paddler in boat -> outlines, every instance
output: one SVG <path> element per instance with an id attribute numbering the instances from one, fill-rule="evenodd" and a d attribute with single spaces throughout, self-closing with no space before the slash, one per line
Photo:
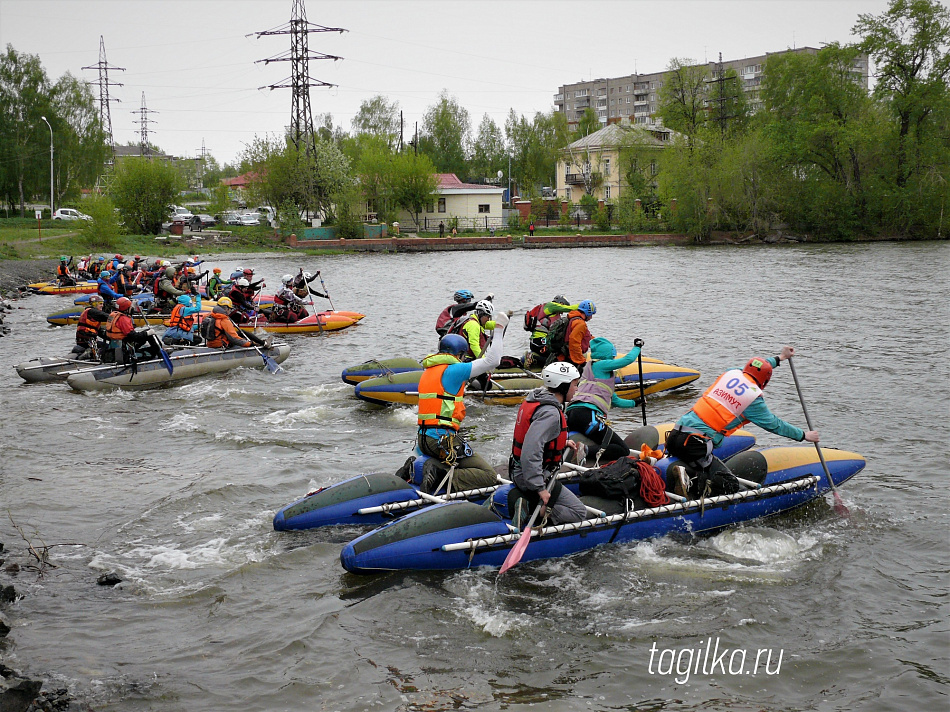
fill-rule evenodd
<path id="1" fill-rule="evenodd" d="M 182 295 L 177 298 L 177 304 L 173 309 L 169 318 L 169 327 L 161 338 L 164 343 L 170 345 L 195 345 L 198 325 L 197 320 L 201 312 L 201 298 L 200 294 L 195 297 L 196 301 L 189 295 Z"/>
<path id="2" fill-rule="evenodd" d="M 556 362 L 548 365 L 541 371 L 544 386 L 531 391 L 520 406 L 516 419 L 509 463 L 509 476 L 514 484 L 509 497 L 509 510 L 514 514 L 520 507 L 513 500 L 522 499 L 529 509 L 527 515 L 518 517 L 516 521 L 524 521 L 541 502 L 550 513 L 550 520 L 554 525 L 582 521 L 586 516 L 586 506 L 571 492 L 557 483 L 549 492 L 546 488 L 547 484 L 560 468 L 565 448 L 570 447 L 576 450 L 576 443 L 567 439 L 568 430 L 566 418 L 563 411 L 564 405 L 574 397 L 581 375 L 571 363 Z"/>
<path id="3" fill-rule="evenodd" d="M 473 312 L 467 316 L 460 317 L 450 326 L 449 333 L 461 335 L 467 343 L 467 350 L 462 360 L 473 360 L 481 357 L 491 335 L 495 329 L 495 325 L 492 321 L 494 310 L 491 300 L 487 299 L 478 301 Z"/>
<path id="4" fill-rule="evenodd" d="M 71 351 L 75 358 L 82 360 L 98 360 L 101 351 L 98 340 L 106 340 L 106 334 L 105 325 L 109 318 L 109 313 L 102 310 L 104 303 L 102 297 L 97 294 L 89 296 L 88 305 L 80 315 L 76 333 L 76 344 Z"/>
<path id="5" fill-rule="evenodd" d="M 525 330 L 531 334 L 529 342 L 529 354 L 525 359 L 524 364 L 526 368 L 540 367 L 547 361 L 548 352 L 546 336 L 553 323 L 559 319 L 560 315 L 565 314 L 578 310 L 579 306 L 570 304 L 564 295 L 556 295 L 550 302 L 538 304 L 527 311 L 525 318 Z"/>
<path id="6" fill-rule="evenodd" d="M 294 275 L 287 273 L 281 278 L 282 286 L 274 296 L 274 306 L 269 310 L 261 310 L 270 320 L 285 323 L 294 323 L 309 316 L 304 302 L 295 292 L 292 286 L 294 282 Z"/>
<path id="7" fill-rule="evenodd" d="M 57 268 L 57 277 L 59 286 L 74 286 L 76 282 L 69 270 L 69 266 L 74 258 L 65 256 L 60 256 L 60 263 Z"/>
<path id="8" fill-rule="evenodd" d="M 115 310 L 110 314 L 106 324 L 106 336 L 110 341 L 109 345 L 112 351 L 112 361 L 126 363 L 136 359 L 136 352 L 142 352 L 150 358 L 156 359 L 160 357 L 160 348 L 152 341 L 147 327 L 142 331 L 135 329 L 130 313 L 132 306 L 132 301 L 126 297 L 121 297 L 116 301 Z M 107 360 L 106 352 L 103 356 L 103 361 Z"/>
<path id="9" fill-rule="evenodd" d="M 222 271 L 220 267 L 215 267 L 212 272 L 212 277 L 208 280 L 207 287 L 207 294 L 208 298 L 213 300 L 226 293 L 224 290 L 225 287 L 231 287 L 232 281 L 223 279 L 221 276 Z"/>
<path id="10" fill-rule="evenodd" d="M 104 269 L 99 272 L 97 281 L 98 285 L 97 292 L 103 299 L 106 311 L 111 311 L 114 302 L 123 296 L 114 290 L 112 286 L 115 282 L 117 278 L 109 269 Z"/>
<path id="11" fill-rule="evenodd" d="M 643 341 L 638 338 L 634 340 L 634 348 L 621 358 L 616 358 L 617 350 L 607 338 L 597 337 L 590 341 L 590 362 L 585 364 L 577 390 L 565 409 L 569 431 L 582 434 L 594 442 L 594 449 L 587 452 L 587 457 L 594 458 L 596 462 L 611 462 L 630 454 L 630 450 L 624 441 L 608 424 L 606 418 L 611 407 L 634 408 L 637 404 L 635 400 L 621 398 L 615 394 L 615 372 L 636 361 L 641 352 Z"/>
<path id="12" fill-rule="evenodd" d="M 583 300 L 579 304 L 577 309 L 567 313 L 566 324 L 550 331 L 547 341 L 550 352 L 548 358 L 549 363 L 555 361 L 572 363 L 580 373 L 586 364 L 586 356 L 592 337 L 587 324 L 596 312 L 595 303 L 589 300 Z"/>
<path id="13" fill-rule="evenodd" d="M 155 294 L 156 300 L 161 311 L 165 312 L 169 312 L 173 309 L 178 297 L 187 294 L 185 290 L 180 288 L 180 281 L 173 266 L 169 266 L 165 268 L 162 278 L 156 283 Z"/>
<path id="14" fill-rule="evenodd" d="M 794 356 L 794 348 L 786 345 L 778 357 L 751 358 L 743 369 L 731 369 L 719 377 L 703 394 L 689 412 L 680 418 L 666 437 L 667 454 L 683 461 L 687 467 L 672 467 L 673 485 L 679 495 L 688 492 L 692 496 L 731 494 L 740 491 L 740 485 L 726 465 L 712 454 L 713 449 L 721 444 L 724 438 L 744 425 L 751 422 L 768 431 L 795 441 L 819 442 L 819 431 L 804 431 L 772 414 L 763 399 L 763 390 L 782 361 Z"/>
<path id="15" fill-rule="evenodd" d="M 295 295 L 302 300 L 306 300 L 311 295 L 327 299 L 328 295 L 312 289 L 309 285 L 312 281 L 318 278 L 321 274 L 319 270 L 315 273 L 305 272 L 300 268 L 299 272 L 293 279 L 291 287 Z"/>
<path id="16" fill-rule="evenodd" d="M 263 340 L 248 332 L 238 332 L 237 328 L 231 318 L 233 303 L 229 297 L 221 297 L 217 302 L 211 313 L 203 318 L 200 329 L 202 335 L 206 340 L 206 345 L 213 348 L 250 347 L 252 343 L 268 348 L 270 347 L 270 338 Z"/>
<path id="17" fill-rule="evenodd" d="M 483 356 L 469 362 L 463 362 L 460 357 L 467 353 L 469 346 L 466 340 L 458 334 L 449 334 L 440 339 L 439 352 L 423 359 L 424 371 L 419 381 L 418 430 L 417 446 L 420 452 L 429 456 L 422 469 L 423 476 L 422 487 L 427 492 L 435 491 L 454 465 L 450 483 L 453 491 L 481 488 L 497 484 L 495 469 L 482 457 L 476 454 L 459 433 L 465 414 L 464 395 L 467 382 L 498 367 L 503 351 L 503 334 L 509 318 L 500 312 L 495 319 L 493 337 Z"/>
<path id="18" fill-rule="evenodd" d="M 455 292 L 453 296 L 454 303 L 447 306 L 438 316 L 435 328 L 438 335 L 441 337 L 447 334 L 454 320 L 474 309 L 476 304 L 473 292 L 466 289 L 460 289 Z"/>

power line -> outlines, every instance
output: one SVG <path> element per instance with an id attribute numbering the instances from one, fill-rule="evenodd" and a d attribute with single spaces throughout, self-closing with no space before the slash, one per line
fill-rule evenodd
<path id="1" fill-rule="evenodd" d="M 147 109 L 145 93 L 143 90 L 141 108 L 130 113 L 138 113 L 141 117 L 133 122 L 140 124 L 140 137 L 141 155 L 146 158 L 151 159 L 151 149 L 149 144 L 148 131 L 148 123 L 157 123 L 146 116 L 151 113 L 160 113 L 156 111 Z"/>
<path id="2" fill-rule="evenodd" d="M 98 70 L 99 79 L 94 82 L 86 82 L 90 85 L 96 84 L 99 88 L 100 106 L 100 119 L 103 129 L 107 136 L 110 149 L 110 154 L 107 166 L 114 165 L 115 155 L 115 146 L 111 118 L 110 102 L 119 102 L 119 99 L 110 97 L 109 86 L 116 86 L 120 87 L 124 84 L 110 81 L 108 77 L 109 68 L 116 71 L 125 71 L 125 68 L 109 65 L 106 56 L 103 36 L 100 34 L 100 46 L 99 61 L 95 64 L 83 67 L 82 70 Z"/>
<path id="3" fill-rule="evenodd" d="M 331 59 L 337 62 L 341 57 L 308 50 L 308 34 L 319 32 L 346 32 L 341 28 L 330 28 L 312 23 L 307 20 L 304 0 L 294 0 L 291 19 L 287 24 L 267 31 L 252 33 L 258 37 L 274 35 L 291 35 L 291 46 L 290 50 L 264 60 L 258 60 L 266 65 L 272 62 L 285 61 L 291 62 L 291 76 L 277 84 L 266 87 L 272 90 L 279 88 L 292 88 L 292 106 L 290 128 L 291 139 L 299 151 L 302 141 L 306 141 L 306 153 L 310 156 L 314 140 L 314 132 L 309 91 L 310 86 L 330 87 L 335 85 L 312 79 L 309 74 L 309 60 L 314 59 Z"/>

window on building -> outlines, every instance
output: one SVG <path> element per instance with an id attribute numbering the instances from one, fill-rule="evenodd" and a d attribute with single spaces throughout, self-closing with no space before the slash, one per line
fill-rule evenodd
<path id="1" fill-rule="evenodd" d="M 426 212 L 429 213 L 433 213 L 434 211 L 434 203 L 430 202 L 428 202 L 426 208 Z"/>
<path id="2" fill-rule="evenodd" d="M 626 103 L 629 104 L 631 103 L 631 97 L 627 97 L 626 99 Z"/>
<path id="3" fill-rule="evenodd" d="M 651 176 L 656 176 L 658 172 L 657 167 L 656 161 L 654 160 L 655 161 L 651 161 L 650 168 Z"/>
<path id="4" fill-rule="evenodd" d="M 611 162 L 609 158 L 604 158 L 604 176 L 611 176 Z"/>
<path id="5" fill-rule="evenodd" d="M 445 198 L 439 198 L 438 201 L 438 212 L 441 213 L 445 213 L 446 211 L 446 202 Z"/>
<path id="6" fill-rule="evenodd" d="M 571 188 L 569 187 L 565 187 L 565 196 L 567 201 L 570 202 L 571 200 Z"/>
<path id="7" fill-rule="evenodd" d="M 605 200 L 609 200 L 611 197 L 611 186 L 609 185 L 605 185 L 604 194 Z"/>
<path id="8" fill-rule="evenodd" d="M 479 204 L 478 208 L 478 212 L 481 213 L 490 213 L 490 204 Z"/>

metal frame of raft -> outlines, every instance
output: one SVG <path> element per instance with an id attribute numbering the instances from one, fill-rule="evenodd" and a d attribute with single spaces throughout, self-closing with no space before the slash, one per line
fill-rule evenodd
<path id="1" fill-rule="evenodd" d="M 777 495 L 791 493 L 817 487 L 820 478 L 815 475 L 808 475 L 801 478 L 763 487 L 741 491 L 731 495 L 723 495 L 635 510 L 626 513 L 588 519 L 582 521 L 546 527 L 536 530 L 532 537 L 533 542 L 545 537 L 565 533 L 569 534 L 586 529 L 608 528 L 632 522 L 639 519 L 657 518 L 698 512 L 702 514 L 707 507 L 713 508 L 720 505 L 760 499 L 767 499 Z M 519 529 L 509 534 L 443 545 L 439 548 L 444 552 L 459 551 L 475 551 L 482 549 L 505 548 L 519 539 L 523 533 Z"/>

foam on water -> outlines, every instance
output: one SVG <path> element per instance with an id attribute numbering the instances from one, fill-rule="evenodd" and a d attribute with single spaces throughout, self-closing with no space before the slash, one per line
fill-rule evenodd
<path id="1" fill-rule="evenodd" d="M 158 430 L 166 432 L 172 431 L 181 432 L 193 432 L 199 429 L 199 421 L 197 416 L 191 413 L 179 413 L 159 425 Z"/>

